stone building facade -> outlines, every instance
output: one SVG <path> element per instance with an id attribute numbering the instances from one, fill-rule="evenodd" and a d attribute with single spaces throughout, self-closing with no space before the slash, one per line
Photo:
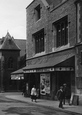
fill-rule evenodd
<path id="1" fill-rule="evenodd" d="M 59 88 L 59 87 L 65 83 L 67 84 L 71 91 L 71 93 L 82 94 L 82 37 L 82 28 L 82 23 L 81 18 L 82 18 L 81 14 L 82 10 L 82 0 L 33 0 L 33 2 L 26 7 L 26 32 L 27 36 L 26 45 L 26 67 L 23 69 L 25 74 L 25 78 L 28 83 L 29 88 L 29 92 L 34 84 L 37 86 L 35 87 L 40 89 L 40 97 L 43 98 L 54 99 L 54 96 Z"/>

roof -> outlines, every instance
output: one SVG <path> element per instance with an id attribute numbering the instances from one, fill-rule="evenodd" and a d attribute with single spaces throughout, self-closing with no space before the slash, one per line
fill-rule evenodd
<path id="1" fill-rule="evenodd" d="M 65 2 L 67 0 L 39 0 L 42 1 L 42 2 L 46 8 L 49 8 L 50 6 L 54 6 L 54 7 L 59 5 L 61 3 Z M 32 4 L 34 4 L 32 3 L 36 0 L 33 0 L 26 8 L 26 9 Z"/>
<path id="2" fill-rule="evenodd" d="M 15 43 L 19 46 L 20 50 L 20 56 L 24 56 L 26 52 L 26 40 L 24 39 L 15 39 Z"/>
<path id="3" fill-rule="evenodd" d="M 7 50 L 20 50 L 20 56 L 24 56 L 26 52 L 26 40 L 24 39 L 15 39 L 12 37 L 11 36 L 8 31 L 6 35 L 7 36 L 0 38 L 0 49 L 4 50 L 2 49 Z M 11 43 L 9 43 L 10 40 Z"/>
<path id="4" fill-rule="evenodd" d="M 12 35 L 9 34 L 9 32 L 7 32 L 6 36 L 2 38 L 0 44 L 1 42 L 0 47 L 0 49 L 3 50 L 20 50 L 19 46 L 15 43 L 14 38 L 10 36 Z"/>
<path id="5" fill-rule="evenodd" d="M 52 2 L 52 0 L 41 0 L 45 7 L 49 7 L 49 6 Z M 35 0 L 34 0 L 25 8 L 27 9 Z"/>
<path id="6" fill-rule="evenodd" d="M 10 74 L 22 74 L 23 73 L 23 69 L 22 68 L 20 69 L 15 71 Z"/>

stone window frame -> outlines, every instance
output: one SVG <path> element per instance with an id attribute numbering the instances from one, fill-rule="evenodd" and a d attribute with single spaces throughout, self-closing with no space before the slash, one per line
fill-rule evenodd
<path id="1" fill-rule="evenodd" d="M 33 34 L 33 36 L 35 47 L 35 54 L 41 53 L 44 52 L 44 29 L 41 29 L 41 30 Z"/>
<path id="2" fill-rule="evenodd" d="M 63 46 L 67 45 L 68 43 L 68 16 L 66 16 L 53 23 L 54 29 L 55 27 L 56 35 L 56 46 L 57 48 Z"/>

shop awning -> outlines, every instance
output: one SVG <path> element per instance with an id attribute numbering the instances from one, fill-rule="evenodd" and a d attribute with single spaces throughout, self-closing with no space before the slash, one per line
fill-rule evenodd
<path id="1" fill-rule="evenodd" d="M 19 80 L 24 79 L 24 74 L 22 73 L 24 73 L 22 68 L 18 70 L 11 73 L 11 80 Z"/>
<path id="2" fill-rule="evenodd" d="M 23 72 L 23 68 L 19 69 L 11 73 L 11 75 L 16 74 L 22 74 Z"/>
<path id="3" fill-rule="evenodd" d="M 74 53 L 67 53 L 69 54 L 64 54 L 57 56 L 59 55 L 54 56 L 56 57 L 52 56 L 46 61 L 44 61 L 44 60 L 39 63 L 34 64 L 30 65 L 27 66 L 23 68 L 24 71 L 28 70 L 37 69 L 46 68 L 53 67 L 58 64 L 74 56 Z"/>

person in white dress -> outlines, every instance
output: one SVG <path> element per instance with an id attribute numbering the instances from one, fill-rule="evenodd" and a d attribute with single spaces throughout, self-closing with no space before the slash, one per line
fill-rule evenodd
<path id="1" fill-rule="evenodd" d="M 36 103 L 37 96 L 37 92 L 35 86 L 35 84 L 31 90 L 31 98 L 32 102 L 34 99 Z"/>

